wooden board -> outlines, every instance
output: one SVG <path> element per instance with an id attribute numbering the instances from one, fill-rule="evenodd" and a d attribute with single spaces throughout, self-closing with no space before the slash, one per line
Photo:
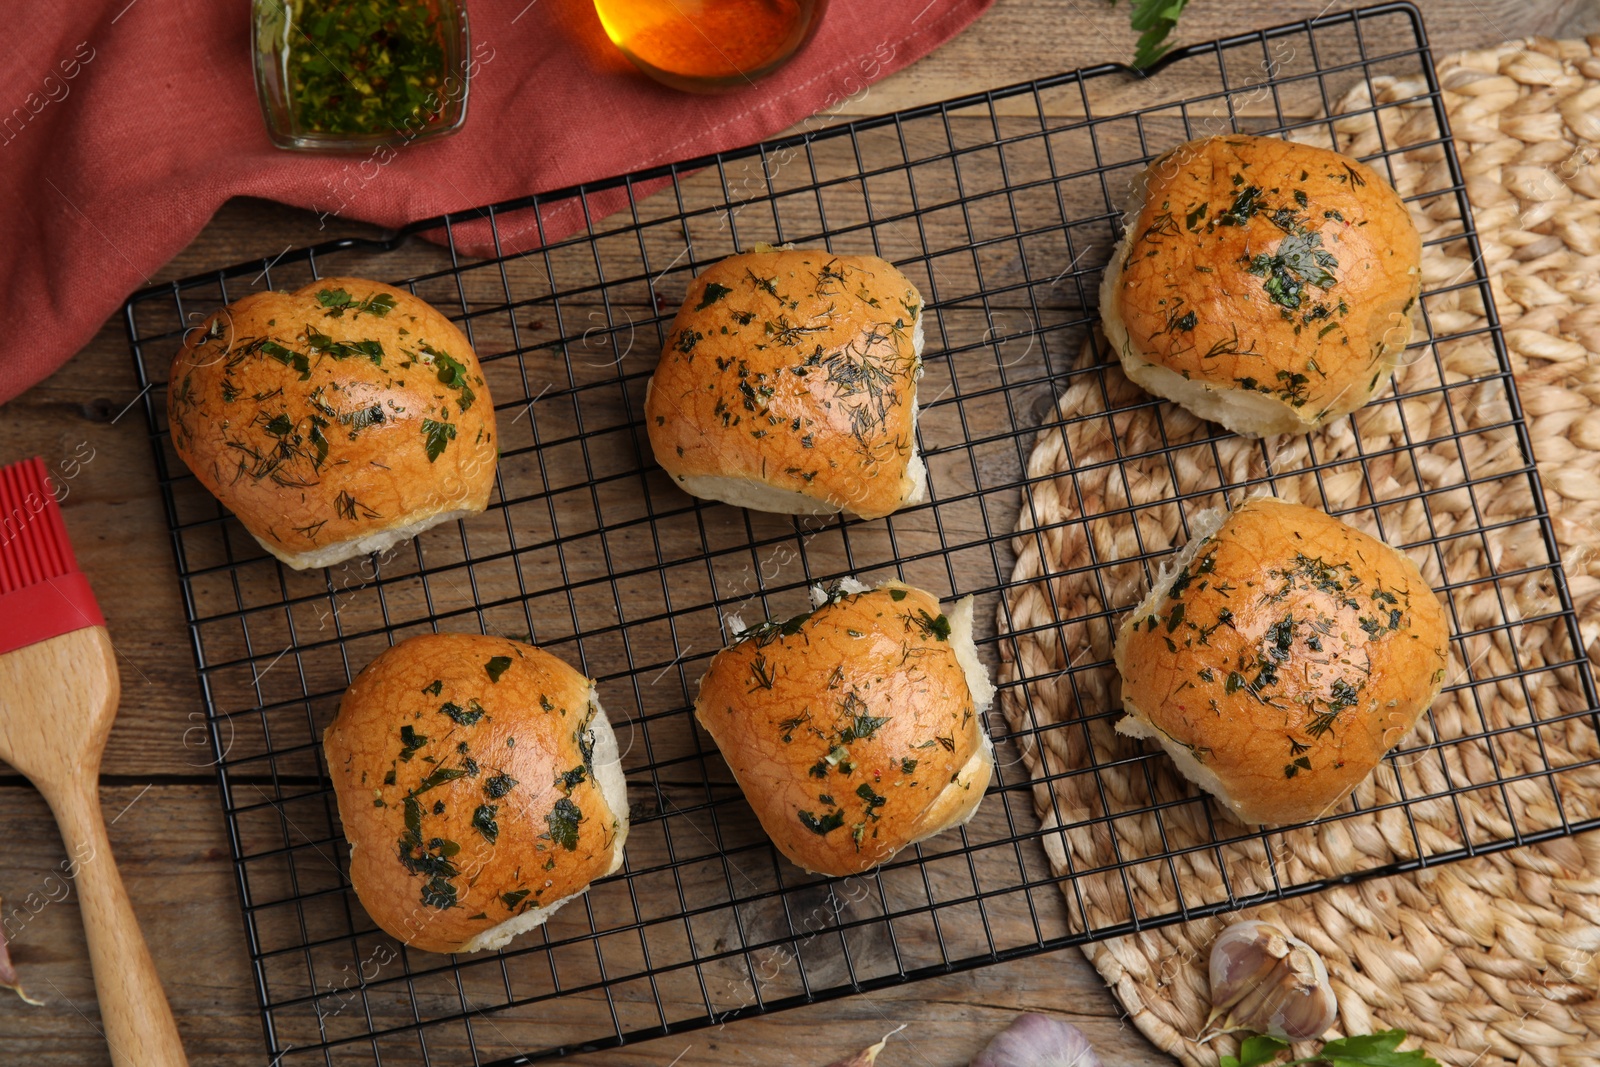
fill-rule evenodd
<path id="1" fill-rule="evenodd" d="M 112 839 L 195 1064 L 260 1064 L 263 1046 L 229 853 L 209 764 L 209 747 L 142 413 L 128 407 L 138 397 L 119 320 L 114 317 L 70 365 L 0 412 L 0 463 L 38 452 L 58 467 L 69 489 L 65 507 L 77 551 L 108 617 L 124 678 L 123 710 L 106 756 L 104 798 Z M 1068 951 L 578 1059 L 592 1064 L 824 1064 L 907 1023 L 879 1062 L 960 1065 L 1019 1010 L 1059 1011 L 1088 1029 L 1108 1063 L 1166 1063 L 1118 1019 L 1115 1004 L 1076 952 Z M 0 880 L 4 920 L 24 979 L 48 1004 L 35 1009 L 0 995 L 0 1062 L 87 1065 L 106 1064 L 78 912 L 58 868 L 65 856 L 43 803 L 19 778 L 0 772 L 0 803 L 14 847 Z M 874 114 L 1129 55 L 1133 45 L 1125 4 L 1114 9 L 1098 0 L 1001 0 L 984 20 L 933 56 L 843 103 L 839 115 Z M 168 279 L 338 236 L 372 234 L 371 227 L 262 202 L 240 200 L 229 203 L 198 238 L 153 280 Z M 1428 0 L 1422 3 L 1437 53 L 1528 34 L 1578 36 L 1600 30 L 1600 6 L 1579 0 L 1534 4 L 1513 0 Z M 1180 40 L 1199 40 L 1317 13 L 1321 3 L 1197 0 L 1181 26 Z"/>

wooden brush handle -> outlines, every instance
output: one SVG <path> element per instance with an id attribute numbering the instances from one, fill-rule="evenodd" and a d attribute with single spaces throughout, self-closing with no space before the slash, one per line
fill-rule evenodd
<path id="1" fill-rule="evenodd" d="M 46 794 L 57 819 L 75 874 L 75 881 L 94 972 L 98 1001 L 113 1064 L 117 1067 L 186 1067 L 187 1061 L 168 1002 L 111 853 L 98 798 L 97 776 L 90 773 Z"/>

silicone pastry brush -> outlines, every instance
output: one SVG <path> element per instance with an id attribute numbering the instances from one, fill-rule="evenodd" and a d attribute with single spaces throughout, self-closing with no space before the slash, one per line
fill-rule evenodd
<path id="1" fill-rule="evenodd" d="M 30 779 L 49 803 L 64 839 L 86 931 L 106 1038 L 115 1067 L 183 1067 L 187 1063 L 169 1006 L 111 853 L 98 799 L 98 778 L 102 754 L 118 704 L 119 680 L 114 651 L 93 593 L 77 566 L 43 462 L 36 458 L 0 468 L 0 757 Z"/>

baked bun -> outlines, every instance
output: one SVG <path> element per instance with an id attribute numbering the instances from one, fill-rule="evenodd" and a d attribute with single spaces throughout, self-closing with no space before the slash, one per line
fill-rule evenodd
<path id="1" fill-rule="evenodd" d="M 1448 629 L 1442 606 L 1408 556 L 1318 510 L 1261 496 L 1234 509 L 1223 522 L 1215 512 L 1202 515 L 1194 540 L 1163 569 L 1151 593 L 1119 626 L 1115 650 L 1126 717 L 1116 725 L 1120 733 L 1158 740 L 1185 776 L 1213 794 L 1244 823 L 1295 823 L 1319 818 L 1351 793 L 1408 732 L 1441 689 L 1448 652 Z"/>
<path id="2" fill-rule="evenodd" d="M 533 646 L 504 638 L 457 634 L 430 634 L 411 638 L 383 652 L 364 669 L 343 696 L 337 716 L 324 734 L 324 751 L 350 853 L 350 878 L 363 907 L 383 930 L 412 947 L 434 952 L 469 952 L 502 946 L 620 867 L 628 828 L 626 789 L 616 740 L 590 680 L 559 659 Z"/>
<path id="3" fill-rule="evenodd" d="M 836 877 L 861 872 L 885 861 L 898 850 L 967 821 L 979 806 L 992 769 L 992 746 L 980 721 L 995 693 L 972 642 L 972 598 L 964 598 L 946 616 L 932 594 L 894 582 L 869 591 L 858 583 L 845 581 L 830 596 L 814 590 L 818 605 L 811 613 L 750 628 L 714 658 L 701 681 L 695 708 L 697 720 L 710 733 L 769 837 L 786 857 L 805 870 Z"/>
<path id="4" fill-rule="evenodd" d="M 1106 270 L 1100 296 L 1103 330 L 1130 380 L 1244 436 L 1307 432 L 1362 407 L 1388 382 L 1411 336 L 1411 311 L 1421 287 L 1421 239 L 1400 197 L 1372 168 L 1332 151 L 1271 138 L 1225 135 L 1184 143 L 1153 161 L 1127 214 L 1125 233 Z"/>
<path id="5" fill-rule="evenodd" d="M 170 368 L 167 415 L 176 452 L 203 485 L 236 516 L 268 552 L 295 569 L 322 567 L 389 547 L 436 524 L 486 509 L 497 458 L 494 411 L 477 358 L 456 326 L 420 298 L 388 285 L 354 278 L 327 278 L 290 293 L 268 291 L 250 294 L 216 312 L 190 334 Z"/>
<path id="6" fill-rule="evenodd" d="M 914 285 L 889 263 L 872 256 L 836 256 L 822 250 L 761 250 L 724 259 L 695 279 L 672 325 L 645 399 L 647 429 L 656 459 L 687 493 L 755 510 L 792 514 L 822 514 L 848 511 L 864 518 L 879 518 L 925 498 L 926 471 L 916 447 L 916 384 L 921 373 L 922 299 Z"/>

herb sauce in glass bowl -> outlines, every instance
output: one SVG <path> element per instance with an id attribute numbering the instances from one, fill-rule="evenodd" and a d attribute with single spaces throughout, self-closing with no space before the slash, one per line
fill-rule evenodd
<path id="1" fill-rule="evenodd" d="M 453 133 L 465 122 L 467 95 L 468 25 L 461 0 L 253 0 L 253 55 L 257 90 L 270 137 L 281 148 L 315 151 L 351 151 L 386 144 L 402 144 Z"/>

